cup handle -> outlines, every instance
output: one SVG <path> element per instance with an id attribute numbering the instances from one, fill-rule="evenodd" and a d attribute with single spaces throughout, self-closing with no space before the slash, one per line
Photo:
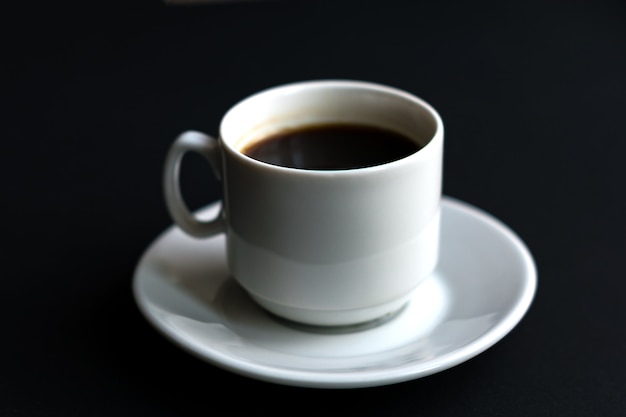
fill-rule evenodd
<path id="1" fill-rule="evenodd" d="M 207 221 L 201 220 L 191 213 L 184 202 L 180 188 L 179 178 L 181 161 L 185 153 L 190 151 L 197 152 L 208 160 L 217 177 L 221 179 L 221 166 L 220 147 L 216 139 L 197 131 L 187 131 L 178 136 L 170 148 L 166 157 L 163 180 L 165 199 L 168 210 L 175 223 L 184 231 L 190 235 L 199 238 L 212 236 L 221 233 L 225 230 L 225 224 L 221 210 L 216 218 Z"/>

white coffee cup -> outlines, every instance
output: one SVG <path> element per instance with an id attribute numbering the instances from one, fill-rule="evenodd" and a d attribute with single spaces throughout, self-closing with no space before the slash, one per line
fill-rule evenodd
<path id="1" fill-rule="evenodd" d="M 167 155 L 164 176 L 166 202 L 171 215 L 180 228 L 196 238 L 225 233 L 229 268 L 233 277 L 257 303 L 275 315 L 301 323 L 325 326 L 351 325 L 375 320 L 398 311 L 435 268 L 438 254 L 442 170 L 443 124 L 437 112 L 424 101 L 406 92 L 382 85 L 353 81 L 308 81 L 272 88 L 248 97 L 231 108 L 222 119 L 218 139 L 193 131 L 185 132 L 176 139 Z M 310 170 L 284 167 L 261 162 L 242 153 L 242 149 L 251 142 L 285 129 L 328 123 L 341 123 L 376 126 L 398 132 L 424 146 L 417 152 L 398 160 L 364 168 L 337 170 Z M 182 157 L 189 150 L 206 156 L 224 186 L 221 215 L 210 221 L 202 221 L 188 211 L 181 196 L 178 177 Z"/>

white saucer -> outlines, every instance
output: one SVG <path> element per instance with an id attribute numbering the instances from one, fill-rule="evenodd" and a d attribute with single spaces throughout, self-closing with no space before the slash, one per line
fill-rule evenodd
<path id="1" fill-rule="evenodd" d="M 455 366 L 483 352 L 502 338 L 519 322 L 531 304 L 536 289 L 536 271 L 532 257 L 522 241 L 507 227 L 489 215 L 460 201 L 444 197 L 442 205 L 442 226 L 440 262 L 433 276 L 419 287 L 407 306 L 393 319 L 377 327 L 350 333 L 328 334 L 311 332 L 291 326 L 275 319 L 257 306 L 227 273 L 223 236 L 204 240 L 192 239 L 175 227 L 170 228 L 151 245 L 140 260 L 134 276 L 134 294 L 141 311 L 152 325 L 177 345 L 208 362 L 239 374 L 275 383 L 320 388 L 353 388 L 390 384 L 423 377 Z M 203 210 L 201 214 L 211 217 L 220 207 L 213 205 Z"/>

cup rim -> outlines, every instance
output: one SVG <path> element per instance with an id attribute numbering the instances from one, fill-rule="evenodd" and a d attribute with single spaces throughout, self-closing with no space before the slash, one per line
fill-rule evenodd
<path id="1" fill-rule="evenodd" d="M 246 97 L 239 101 L 228 110 L 221 121 L 219 131 L 219 140 L 222 145 L 223 149 L 227 151 L 239 161 L 246 164 L 260 168 L 286 173 L 306 175 L 333 176 L 346 176 L 389 169 L 409 163 L 413 160 L 423 158 L 429 149 L 438 147 L 435 143 L 443 141 L 443 122 L 437 111 L 427 102 L 421 98 L 398 88 L 373 82 L 342 79 L 325 79 L 321 80 L 298 81 L 267 88 Z M 376 165 L 356 168 L 342 169 L 303 169 L 272 164 L 255 159 L 245 154 L 231 143 L 223 139 L 225 127 L 232 115 L 245 104 L 262 96 L 284 92 L 290 89 L 300 89 L 304 88 L 311 89 L 321 87 L 325 88 L 340 87 L 351 87 L 374 91 L 399 97 L 416 104 L 425 109 L 433 119 L 435 123 L 434 133 L 429 141 L 417 151 L 400 159 Z"/>

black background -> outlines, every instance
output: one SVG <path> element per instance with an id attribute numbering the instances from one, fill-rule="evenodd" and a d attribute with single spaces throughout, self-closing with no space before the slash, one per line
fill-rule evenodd
<path id="1" fill-rule="evenodd" d="M 450 2 L 446 1 L 284 1 L 228 3 L 196 7 L 175 7 L 156 2 L 130 3 L 97 2 L 3 5 L 0 14 L 2 31 L 1 92 L 2 264 L 0 286 L 0 416 L 155 416 L 299 414 L 477 416 L 626 416 L 626 264 L 624 179 L 626 147 L 626 5 L 609 1 Z M 534 303 L 522 322 L 496 346 L 462 365 L 427 378 L 384 387 L 353 390 L 325 390 L 285 387 L 239 377 L 197 360 L 167 342 L 141 317 L 130 294 L 133 268 L 146 246 L 171 223 L 163 202 L 160 177 L 165 152 L 176 135 L 187 128 L 215 133 L 222 114 L 240 99 L 263 88 L 292 81 L 322 78 L 347 78 L 379 82 L 405 89 L 429 101 L 441 114 L 446 128 L 444 192 L 484 209 L 508 224 L 527 243 L 537 262 L 539 285 Z M 219 198 L 219 186 L 200 157 L 190 156 L 186 156 L 182 186 L 193 209 Z"/>

